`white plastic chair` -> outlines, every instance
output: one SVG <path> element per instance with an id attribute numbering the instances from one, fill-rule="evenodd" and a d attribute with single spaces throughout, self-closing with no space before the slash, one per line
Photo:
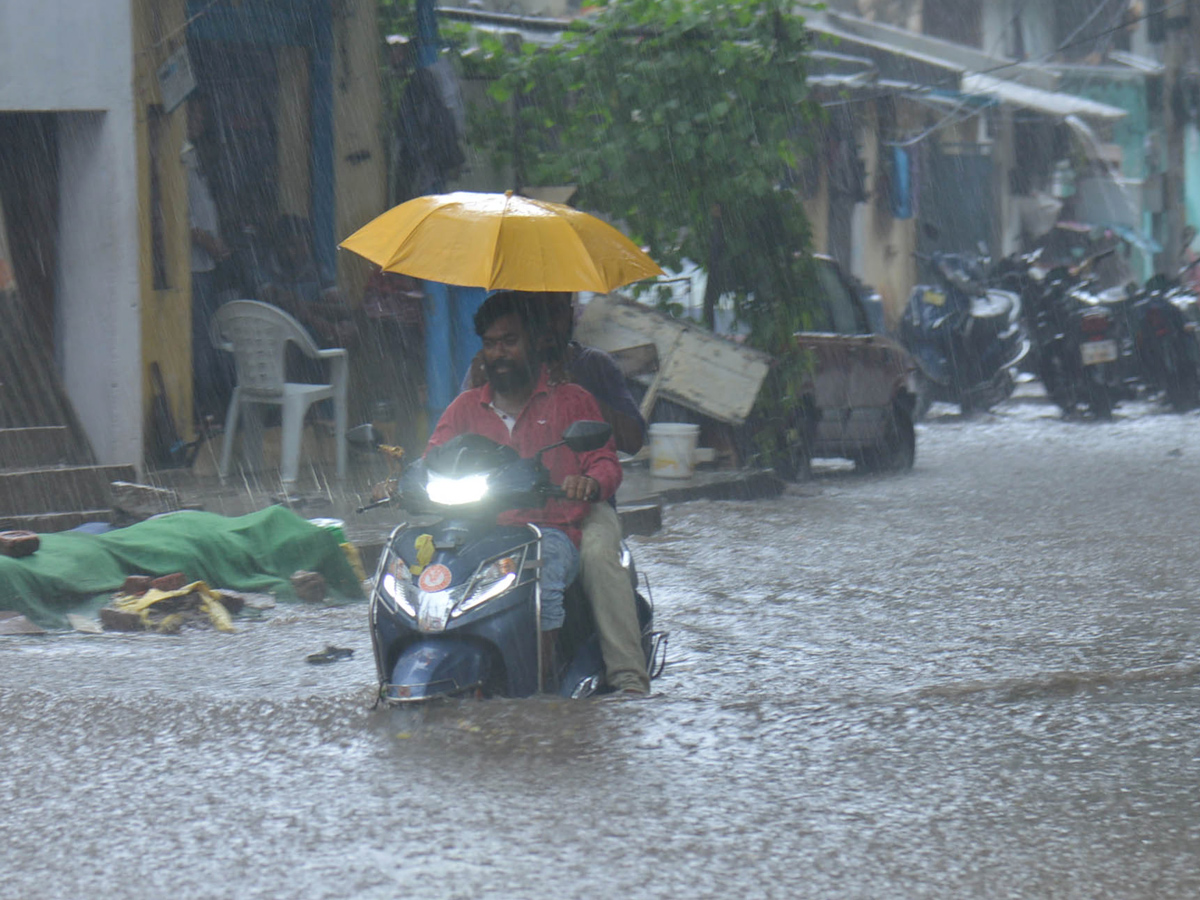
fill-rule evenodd
<path id="1" fill-rule="evenodd" d="M 236 300 L 220 306 L 212 322 L 212 338 L 216 347 L 234 354 L 236 381 L 227 415 L 219 472 L 222 481 L 228 476 L 235 433 L 244 407 L 251 405 L 272 405 L 282 407 L 281 478 L 286 487 L 294 484 L 298 476 L 302 431 L 306 414 L 312 403 L 331 398 L 334 406 L 337 474 L 339 479 L 345 478 L 347 459 L 346 425 L 347 421 L 348 358 L 345 348 L 320 349 L 306 330 L 295 318 L 277 307 L 260 301 Z M 329 362 L 330 384 L 310 384 L 285 381 L 286 346 L 293 343 L 308 357 Z"/>

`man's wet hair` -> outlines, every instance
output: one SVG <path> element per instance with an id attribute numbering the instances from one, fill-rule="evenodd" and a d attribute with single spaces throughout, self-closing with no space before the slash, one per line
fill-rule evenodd
<path id="1" fill-rule="evenodd" d="M 497 320 L 514 314 L 521 322 L 532 345 L 535 336 L 546 329 L 546 308 L 544 299 L 535 294 L 517 291 L 499 291 L 489 296 L 474 314 L 474 325 L 476 334 L 481 337 Z"/>

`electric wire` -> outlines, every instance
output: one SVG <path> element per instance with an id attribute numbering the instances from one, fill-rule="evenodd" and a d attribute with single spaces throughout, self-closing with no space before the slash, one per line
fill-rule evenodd
<path id="1" fill-rule="evenodd" d="M 1112 2 L 1112 0 L 1101 0 L 1093 10 L 1084 20 L 1063 42 L 1057 49 L 1056 52 L 1060 52 L 1073 40 L 1089 25 L 1096 19 L 1100 12 Z"/>

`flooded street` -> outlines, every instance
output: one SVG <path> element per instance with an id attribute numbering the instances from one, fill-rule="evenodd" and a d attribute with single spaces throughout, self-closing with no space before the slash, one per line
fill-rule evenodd
<path id="1" fill-rule="evenodd" d="M 0 788 L 9 805 L 0 825 L 0 897 L 257 898 L 698 897 L 1196 897 L 1200 887 L 1200 570 L 1196 565 L 1200 500 L 1200 412 L 1173 416 L 1146 404 L 1124 404 L 1113 423 L 1062 422 L 1055 409 L 1027 393 L 975 421 L 961 421 L 947 408 L 919 427 L 916 470 L 901 477 L 861 477 L 842 465 L 819 465 L 816 479 L 771 502 L 696 502 L 667 508 L 661 533 L 631 541 L 640 568 L 651 577 L 659 625 L 671 632 L 669 665 L 651 700 L 623 702 L 491 701 L 392 711 L 371 709 L 374 675 L 363 605 L 326 610 L 283 606 L 227 635 L 198 631 L 180 637 L 78 634 L 0 639 Z M 352 660 L 316 667 L 303 658 L 329 643 L 357 650 Z"/>

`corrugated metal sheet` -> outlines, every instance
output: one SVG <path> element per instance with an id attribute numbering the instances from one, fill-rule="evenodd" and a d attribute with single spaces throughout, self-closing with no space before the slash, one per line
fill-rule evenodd
<path id="1" fill-rule="evenodd" d="M 981 74 L 964 74 L 962 78 L 962 92 L 968 95 L 983 95 L 994 96 L 1002 102 L 1061 118 L 1072 115 L 1095 120 L 1114 121 L 1127 116 L 1126 110 L 1070 94 L 1042 90 Z"/>

